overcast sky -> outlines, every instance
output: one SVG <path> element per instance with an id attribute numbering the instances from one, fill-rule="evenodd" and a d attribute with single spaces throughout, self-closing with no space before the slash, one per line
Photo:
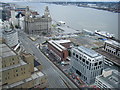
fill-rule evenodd
<path id="1" fill-rule="evenodd" d="M 94 1 L 98 2 L 103 1 L 107 2 L 106 1 L 108 2 L 109 1 L 109 2 L 116 1 L 114 2 L 119 1 L 120 1 L 120 0 L 4 0 L 0 0 L 2 2 L 7 2 L 20 1 L 92 1 L 90 2 Z"/>

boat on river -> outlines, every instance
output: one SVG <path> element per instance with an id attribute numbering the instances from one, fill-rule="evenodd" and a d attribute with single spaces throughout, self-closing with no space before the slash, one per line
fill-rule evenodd
<path id="1" fill-rule="evenodd" d="M 95 30 L 95 34 L 97 34 L 107 38 L 114 38 L 115 37 L 114 34 L 111 34 L 107 32 L 98 30 Z"/>

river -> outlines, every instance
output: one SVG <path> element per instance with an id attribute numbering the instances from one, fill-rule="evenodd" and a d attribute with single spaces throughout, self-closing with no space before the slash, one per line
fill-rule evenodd
<path id="1" fill-rule="evenodd" d="M 76 6 L 70 5 L 66 6 L 60 5 L 51 4 L 41 3 L 25 2 L 18 2 L 20 3 L 15 3 L 22 6 L 30 6 L 31 9 L 38 11 L 39 14 L 42 15 L 43 15 L 45 7 L 46 6 L 50 7 L 49 8 L 52 19 L 56 21 L 62 21 L 66 22 L 67 25 L 75 29 L 81 30 L 84 29 L 91 30 L 89 31 L 99 30 L 108 32 L 112 34 L 115 34 L 115 37 L 118 38 L 118 13 L 108 12 L 110 11 L 99 10 L 91 8 L 78 7 Z"/>

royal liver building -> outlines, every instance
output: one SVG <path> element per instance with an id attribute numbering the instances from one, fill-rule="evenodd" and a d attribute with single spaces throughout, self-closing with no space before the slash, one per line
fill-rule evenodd
<path id="1" fill-rule="evenodd" d="M 48 34 L 51 30 L 51 21 L 52 21 L 49 11 L 48 6 L 46 6 L 45 11 L 43 16 L 39 16 L 39 17 L 35 15 L 33 15 L 31 11 L 30 11 L 28 6 L 27 6 L 25 14 L 24 23 L 24 29 L 26 33 L 31 34 L 41 35 L 42 34 Z"/>

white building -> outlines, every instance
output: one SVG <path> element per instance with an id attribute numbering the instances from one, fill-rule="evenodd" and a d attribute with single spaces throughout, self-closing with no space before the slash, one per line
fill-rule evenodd
<path id="1" fill-rule="evenodd" d="M 5 30 L 3 32 L 3 36 L 7 45 L 9 45 L 11 47 L 16 47 L 14 46 L 18 45 L 18 33 L 15 29 L 11 29 L 10 26 L 6 26 L 9 28 L 5 28 Z"/>
<path id="2" fill-rule="evenodd" d="M 114 55 L 114 56 L 118 56 L 116 57 L 120 58 L 120 43 L 116 41 L 112 40 L 107 40 L 106 42 L 105 40 L 104 47 L 103 49 L 107 52 Z"/>
<path id="3" fill-rule="evenodd" d="M 94 83 L 95 79 L 95 77 L 102 74 L 103 67 L 103 63 L 104 57 L 96 52 L 90 49 L 86 48 L 82 46 L 78 47 L 72 49 L 72 53 L 71 56 L 72 54 L 71 62 L 73 70 L 75 71 L 86 84 L 90 84 Z"/>
<path id="4" fill-rule="evenodd" d="M 116 71 L 118 70 L 113 70 L 109 68 L 108 68 L 104 70 L 103 69 L 102 75 L 97 76 L 95 82 L 96 86 L 98 86 L 100 88 L 110 88 L 112 90 L 114 88 L 116 88 L 116 90 L 119 88 L 120 88 L 119 84 L 120 86 L 120 80 L 119 82 L 120 76 L 120 72 Z"/>
<path id="5" fill-rule="evenodd" d="M 11 10 L 11 17 L 9 21 L 15 26 L 16 25 L 18 25 L 18 20 L 15 16 L 17 15 L 17 12 L 15 12 L 15 6 L 14 9 Z"/>
<path id="6" fill-rule="evenodd" d="M 0 29 L 4 28 L 3 27 L 3 22 L 1 18 L 0 20 Z"/>

